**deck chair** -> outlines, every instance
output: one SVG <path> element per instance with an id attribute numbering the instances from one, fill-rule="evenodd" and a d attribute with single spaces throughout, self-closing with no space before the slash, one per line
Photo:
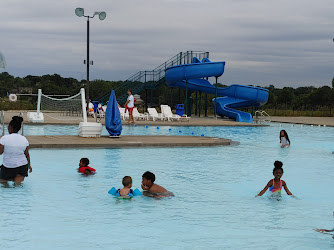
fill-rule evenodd
<path id="1" fill-rule="evenodd" d="M 129 112 L 125 113 L 125 108 L 119 107 L 120 115 L 122 120 L 128 119 L 129 117 L 129 113 L 127 113 Z"/>
<path id="2" fill-rule="evenodd" d="M 152 119 L 154 121 L 158 119 L 161 120 L 165 120 L 165 118 L 162 114 L 157 112 L 158 111 L 154 108 L 149 108 L 147 109 L 149 113 L 148 118 L 148 119 Z"/>
<path id="3" fill-rule="evenodd" d="M 176 120 L 179 121 L 189 121 L 190 117 L 188 117 L 185 115 L 181 116 L 176 114 L 173 114 L 170 106 L 166 105 L 161 105 L 162 114 L 168 119 L 168 121 Z"/>
<path id="4" fill-rule="evenodd" d="M 148 115 L 143 114 L 139 113 L 138 109 L 136 108 L 138 107 L 134 107 L 133 111 L 133 115 L 134 119 L 138 120 L 137 119 L 147 120 Z"/>
<path id="5" fill-rule="evenodd" d="M 104 118 L 105 116 L 105 112 L 101 104 L 98 104 L 98 106 L 96 114 L 98 118 Z"/>

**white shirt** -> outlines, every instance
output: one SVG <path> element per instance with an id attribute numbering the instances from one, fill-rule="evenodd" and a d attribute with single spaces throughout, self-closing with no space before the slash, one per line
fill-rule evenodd
<path id="1" fill-rule="evenodd" d="M 94 104 L 90 102 L 89 103 L 89 109 L 94 109 Z"/>
<path id="2" fill-rule="evenodd" d="M 21 135 L 16 133 L 11 133 L 13 134 L 6 135 L 1 137 L 0 142 L 4 147 L 3 158 L 3 165 L 8 168 L 14 168 L 25 165 L 28 163 L 27 159 L 24 153 L 24 152 L 29 144 L 29 143 L 25 137 Z"/>
<path id="3" fill-rule="evenodd" d="M 281 146 L 285 146 L 290 144 L 289 143 L 285 137 L 281 137 Z"/>
<path id="4" fill-rule="evenodd" d="M 134 99 L 133 95 L 129 95 L 127 99 L 129 102 L 127 105 L 128 108 L 133 108 L 134 106 Z"/>

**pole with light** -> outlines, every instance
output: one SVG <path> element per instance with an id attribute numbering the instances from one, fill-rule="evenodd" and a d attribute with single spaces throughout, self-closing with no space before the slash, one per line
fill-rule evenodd
<path id="1" fill-rule="evenodd" d="M 76 8 L 75 10 L 75 14 L 79 17 L 87 17 L 87 60 L 85 61 L 87 68 L 86 88 L 86 96 L 87 110 L 89 107 L 89 66 L 91 62 L 89 60 L 89 20 L 90 18 L 94 18 L 94 16 L 98 15 L 100 20 L 102 21 L 103 20 L 106 18 L 106 13 L 104 12 L 94 12 L 93 16 L 88 16 L 84 15 L 84 9 L 82 8 Z"/>

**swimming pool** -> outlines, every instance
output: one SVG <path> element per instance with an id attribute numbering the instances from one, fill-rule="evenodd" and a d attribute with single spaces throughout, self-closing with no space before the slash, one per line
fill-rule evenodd
<path id="1" fill-rule="evenodd" d="M 332 169 L 334 157 L 334 128 L 326 127 L 294 126 L 273 124 L 267 127 L 162 127 L 158 128 L 151 126 L 124 127 L 123 134 L 164 134 L 201 135 L 228 138 L 241 143 L 237 146 L 202 148 L 163 148 L 63 150 L 59 149 L 31 149 L 33 172 L 21 187 L 0 188 L 0 209 L 2 217 L 0 225 L 0 246 L 4 248 L 15 247 L 33 249 L 90 249 L 94 248 L 111 249 L 200 249 L 208 248 L 219 249 L 328 249 L 334 248 L 334 241 L 331 236 L 313 232 L 312 228 L 333 228 L 333 206 L 334 198 L 330 190 L 334 175 Z M 118 201 L 107 193 L 112 186 L 121 187 L 121 178 L 126 175 L 131 175 L 133 179 L 133 187 L 140 187 L 141 175 L 147 170 L 154 172 L 157 178 L 156 182 L 174 193 L 176 197 L 161 199 L 153 199 L 146 197 L 136 197 L 131 200 Z M 284 163 L 284 173 L 283 177 L 292 193 L 301 199 L 299 200 L 284 195 L 281 201 L 271 200 L 266 193 L 263 197 L 253 198 L 272 177 L 273 163 L 277 159 Z M 27 126 L 25 128 L 25 135 L 40 134 L 77 134 L 77 126 Z M 92 166 L 98 170 L 96 176 L 84 177 L 75 172 L 81 157 L 89 157 Z M 291 140 L 291 148 L 281 149 L 278 142 L 279 129 L 286 129 Z"/>

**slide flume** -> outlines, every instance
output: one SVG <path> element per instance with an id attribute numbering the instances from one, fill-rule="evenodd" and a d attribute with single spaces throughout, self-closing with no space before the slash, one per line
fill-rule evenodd
<path id="1" fill-rule="evenodd" d="M 208 81 L 201 78 L 214 77 L 220 77 L 224 72 L 225 62 L 212 62 L 205 57 L 201 62 L 198 58 L 194 57 L 192 63 L 175 66 L 167 68 L 165 74 L 166 84 L 171 87 L 186 88 L 192 91 L 199 91 L 205 93 L 215 94 L 216 88 Z M 225 88 L 217 88 L 217 96 L 224 96 L 217 98 L 217 106 L 216 111 L 218 115 L 232 118 L 239 122 L 247 122 L 252 123 L 253 119 L 251 114 L 235 109 L 238 108 L 242 108 L 252 106 L 258 107 L 266 103 L 268 99 L 269 93 L 267 89 L 249 86 L 247 86 L 234 84 Z"/>

